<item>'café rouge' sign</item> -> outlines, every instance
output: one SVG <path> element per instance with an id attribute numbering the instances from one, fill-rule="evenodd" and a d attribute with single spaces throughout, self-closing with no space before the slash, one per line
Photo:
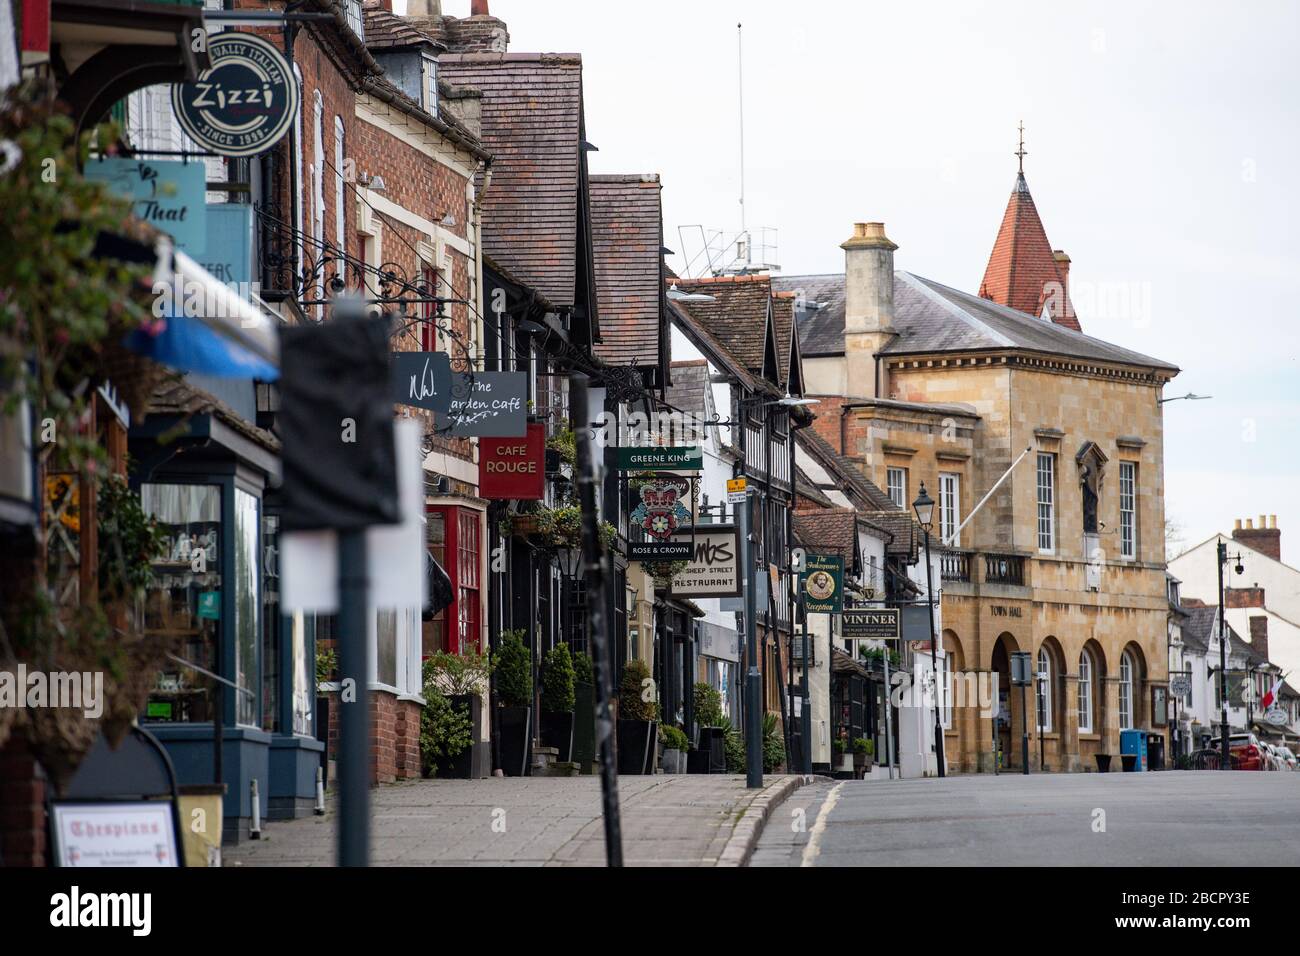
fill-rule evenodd
<path id="1" fill-rule="evenodd" d="M 538 423 L 528 425 L 525 437 L 485 437 L 480 439 L 480 467 L 479 490 L 483 498 L 496 499 L 541 500 L 544 495 L 545 463 L 545 425 Z"/>

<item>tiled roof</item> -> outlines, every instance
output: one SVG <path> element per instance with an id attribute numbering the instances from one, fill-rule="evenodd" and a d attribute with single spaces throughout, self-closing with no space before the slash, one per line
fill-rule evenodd
<path id="1" fill-rule="evenodd" d="M 709 414 L 712 406 L 708 392 L 708 365 L 704 359 L 673 362 L 671 366 L 672 385 L 666 390 L 665 399 L 675 409 L 703 417 Z"/>
<path id="2" fill-rule="evenodd" d="M 706 353 L 722 368 L 749 391 L 778 394 L 776 386 L 750 372 L 739 359 L 695 314 L 687 309 L 685 303 L 668 298 L 668 309 L 671 321 L 679 325 L 688 338 L 694 339 Z"/>
<path id="3" fill-rule="evenodd" d="M 794 323 L 794 293 L 775 293 L 772 304 L 773 324 L 776 339 L 778 359 L 778 382 L 784 389 L 789 387 L 790 356 L 792 344 L 792 330 Z"/>
<path id="4" fill-rule="evenodd" d="M 796 465 L 796 491 L 799 500 L 809 502 L 819 508 L 831 508 L 836 507 L 835 503 L 821 491 L 814 480 Z"/>
<path id="5" fill-rule="evenodd" d="M 765 355 L 768 313 L 771 301 L 772 283 L 767 274 L 743 275 L 674 280 L 680 291 L 706 294 L 713 297 L 713 301 L 680 301 L 676 304 L 691 315 L 734 355 L 752 373 L 762 376 Z"/>
<path id="6" fill-rule="evenodd" d="M 857 522 L 857 513 L 851 508 L 822 508 L 822 509 L 797 511 L 792 518 L 796 537 L 803 546 L 816 549 L 820 553 L 837 554 L 844 558 L 847 569 L 854 557 Z"/>
<path id="7" fill-rule="evenodd" d="M 1017 177 L 979 291 L 980 296 L 1036 317 L 1042 316 L 1045 303 L 1051 302 L 1053 322 L 1078 331 L 1080 327 L 1072 308 L 1061 293 L 1065 288 L 1065 279 L 1060 270 L 1022 172 Z"/>
<path id="8" fill-rule="evenodd" d="M 899 333 L 881 352 L 895 355 L 978 350 L 1018 350 L 1118 364 L 1177 371 L 1176 366 L 1081 333 L 900 270 L 894 274 L 894 325 Z M 804 356 L 844 354 L 844 278 L 843 274 L 815 276 L 787 276 L 772 280 L 777 290 L 805 290 L 805 307 L 796 312 Z M 822 309 L 810 309 L 806 303 L 825 303 Z"/>
<path id="9" fill-rule="evenodd" d="M 662 280 L 662 241 L 661 187 L 658 175 L 594 175 L 589 178 L 594 262 L 601 340 L 594 351 L 614 365 L 658 366 L 661 353 L 662 300 L 665 290 Z"/>
<path id="10" fill-rule="evenodd" d="M 149 401 L 147 409 L 148 414 L 189 416 L 200 415 L 212 415 L 228 426 L 270 451 L 279 452 L 281 441 L 271 432 L 261 428 L 246 420 L 231 407 L 180 376 L 167 378 L 155 388 Z"/>
<path id="11" fill-rule="evenodd" d="M 841 489 L 853 504 L 860 516 L 893 537 L 885 546 L 888 554 L 905 556 L 909 561 L 915 560 L 917 542 L 911 513 L 894 505 L 887 494 L 866 477 L 854 462 L 837 453 L 831 445 L 811 427 L 797 432 L 796 440 L 833 478 L 842 483 Z"/>
<path id="12" fill-rule="evenodd" d="M 482 91 L 482 143 L 493 155 L 490 184 L 482 191 L 484 251 L 519 280 L 559 307 L 574 306 L 577 294 L 578 226 L 582 162 L 582 62 L 578 54 L 471 53 L 443 55 L 439 60 L 439 72 L 450 82 Z"/>
<path id="13" fill-rule="evenodd" d="M 413 21 L 384 9 L 377 0 L 368 0 L 363 4 L 364 18 L 364 43 L 370 50 L 389 50 L 430 45 L 440 49 L 447 48 L 442 39 L 417 27 Z"/>

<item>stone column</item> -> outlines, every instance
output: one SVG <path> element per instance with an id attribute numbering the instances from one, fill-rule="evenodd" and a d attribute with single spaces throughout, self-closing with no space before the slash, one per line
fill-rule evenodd
<path id="1" fill-rule="evenodd" d="M 1078 674 L 1065 674 L 1063 680 L 1063 705 L 1062 724 L 1059 742 L 1061 758 L 1061 771 L 1066 772 L 1080 772 L 1082 768 L 1079 753 L 1078 706 Z"/>
<path id="2" fill-rule="evenodd" d="M 1104 719 L 1102 729 L 1102 752 L 1112 755 L 1112 770 L 1119 769 L 1120 758 L 1119 696 L 1120 678 L 1108 676 L 1103 679 L 1104 705 Z"/>

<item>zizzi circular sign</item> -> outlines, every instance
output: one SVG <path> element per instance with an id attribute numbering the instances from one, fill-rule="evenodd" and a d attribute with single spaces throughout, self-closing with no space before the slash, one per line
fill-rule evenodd
<path id="1" fill-rule="evenodd" d="M 172 93 L 173 109 L 183 129 L 196 143 L 218 154 L 236 157 L 252 156 L 273 147 L 288 132 L 298 108 L 298 89 L 291 66 L 276 47 L 256 35 L 226 30 L 208 41 L 212 66 L 194 82 L 173 85 Z"/>

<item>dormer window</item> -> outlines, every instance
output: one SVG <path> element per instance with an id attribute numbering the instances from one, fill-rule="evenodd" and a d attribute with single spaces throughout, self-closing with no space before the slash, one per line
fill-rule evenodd
<path id="1" fill-rule="evenodd" d="M 426 54 L 422 56 L 422 106 L 427 113 L 437 116 L 438 110 L 437 62 L 434 57 Z"/>

